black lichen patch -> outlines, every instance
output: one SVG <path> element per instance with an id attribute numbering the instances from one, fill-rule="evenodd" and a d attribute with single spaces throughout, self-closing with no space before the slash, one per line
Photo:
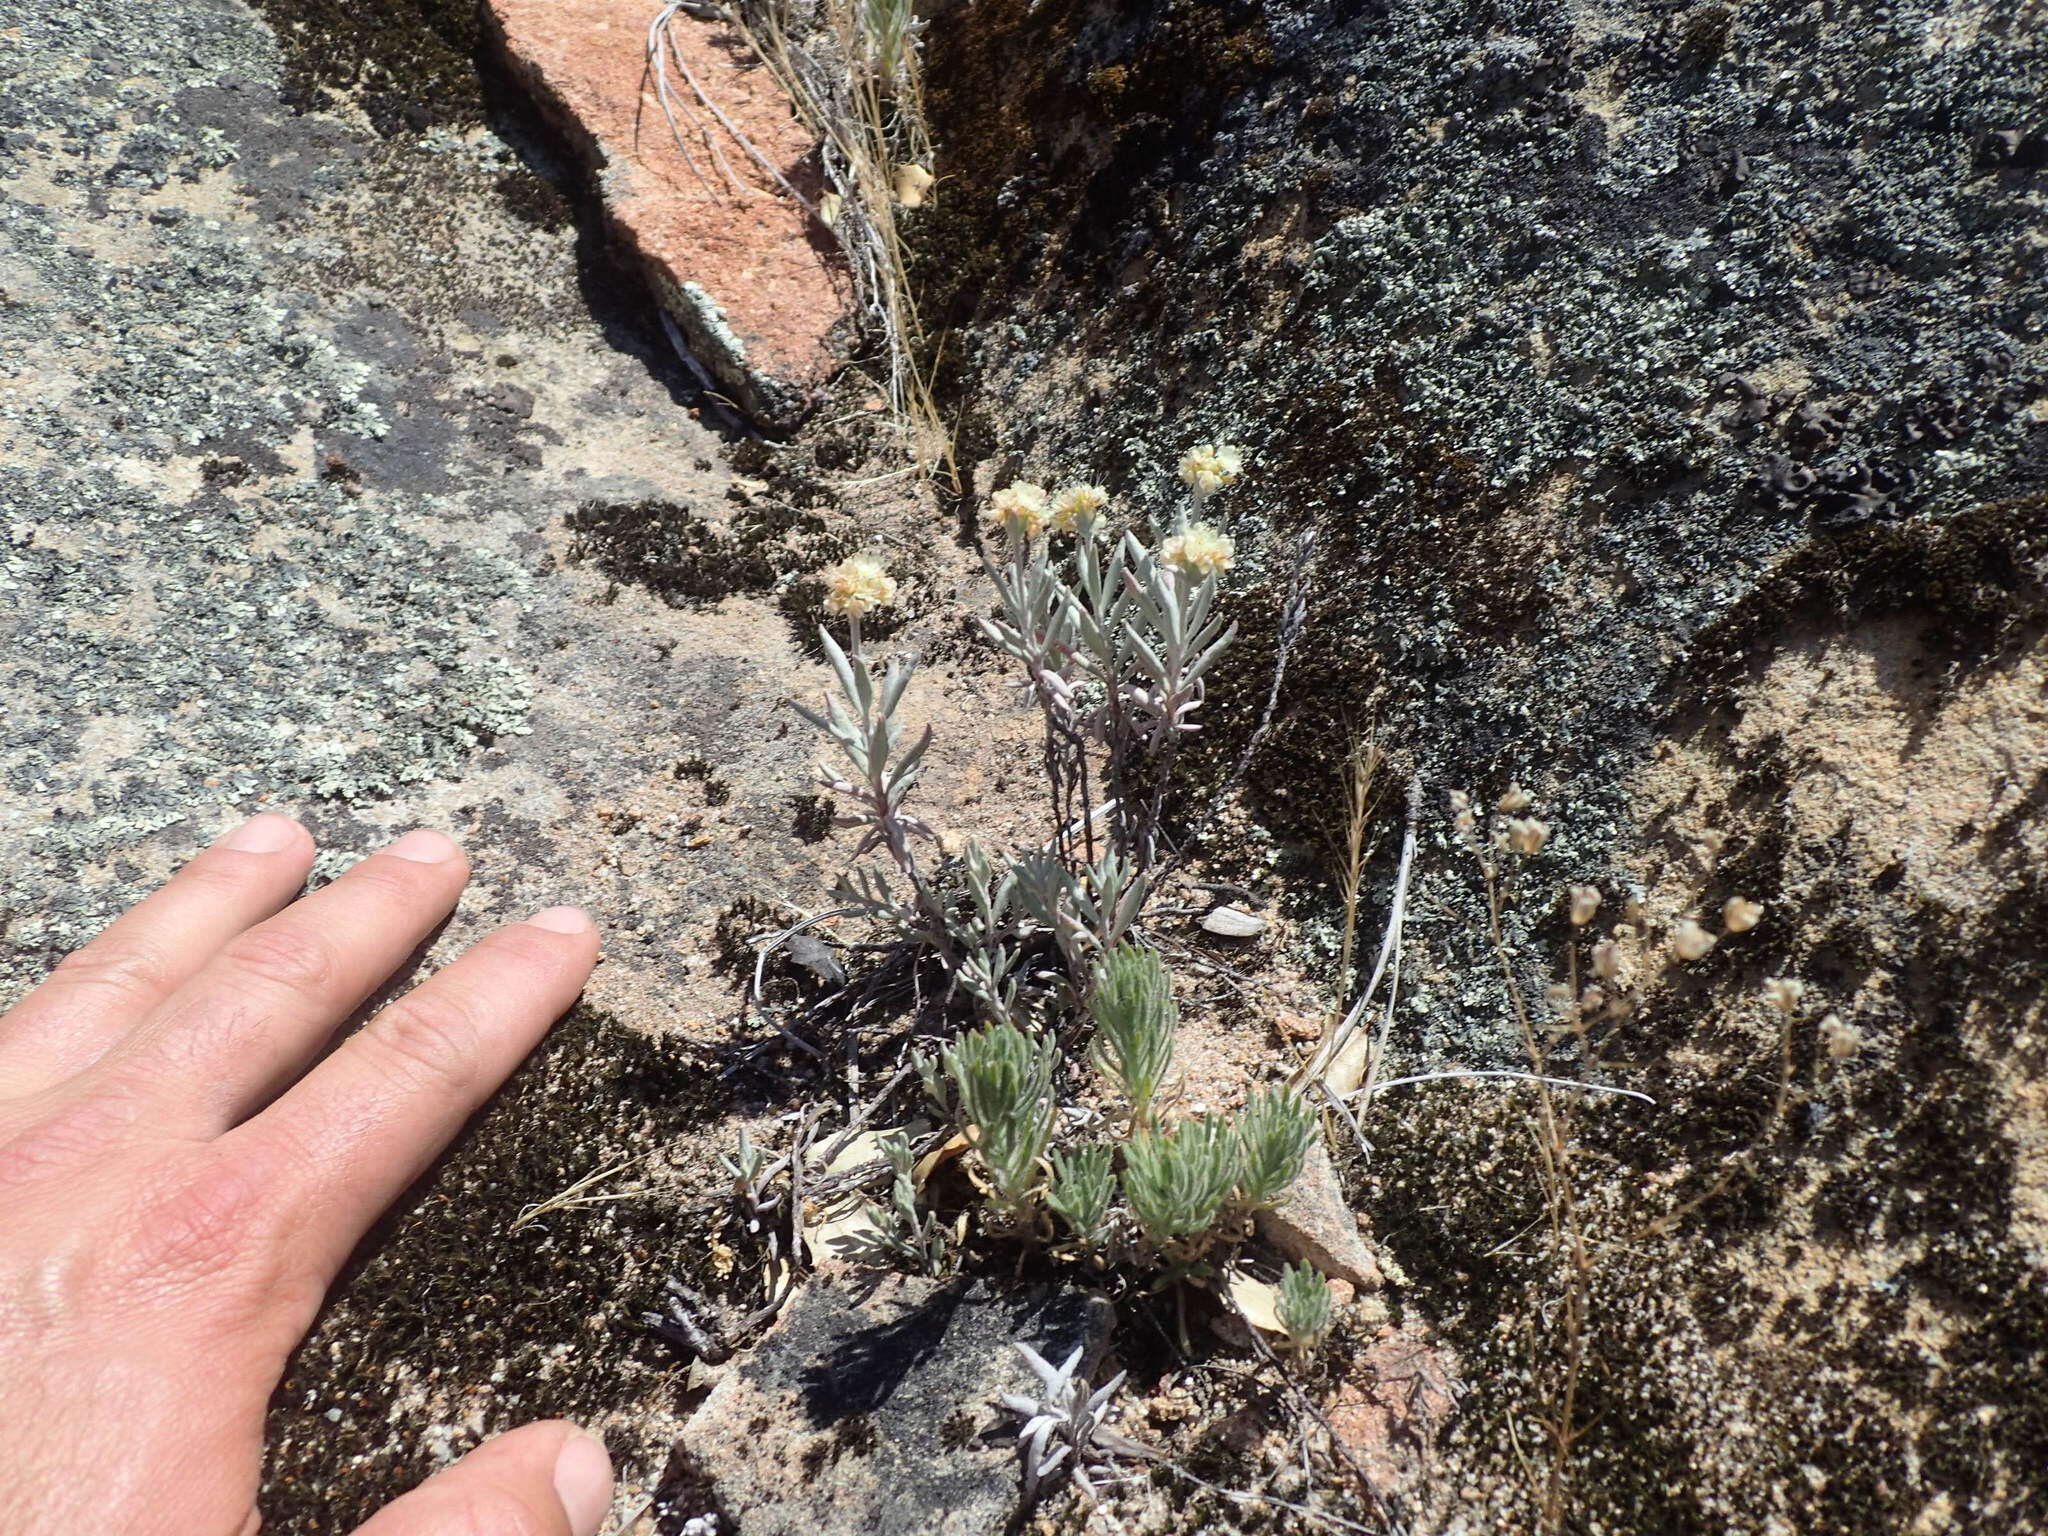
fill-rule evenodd
<path id="1" fill-rule="evenodd" d="M 474 60 L 481 36 L 481 7 L 469 0 L 254 0 L 255 7 L 275 28 L 286 51 L 286 98 L 301 110 L 320 110 L 344 99 L 356 101 L 379 132 L 387 136 L 439 126 L 462 127 L 482 122 L 485 107 Z"/>
<path id="2" fill-rule="evenodd" d="M 1959 673 L 2011 652 L 2016 642 L 2048 616 L 2048 495 L 1977 506 L 1947 522 L 1868 528 L 1849 538 L 1802 547 L 1737 603 L 1732 604 L 1699 633 L 1673 690 L 1674 698 L 1693 699 L 1704 686 L 1721 698 L 1771 652 L 1770 639 L 1789 630 L 1924 614 L 1941 616 L 1928 637 L 1935 665 Z"/>
<path id="3" fill-rule="evenodd" d="M 568 526 L 578 535 L 570 550 L 571 561 L 588 561 L 616 582 L 641 586 L 673 604 L 713 601 L 738 593 L 769 591 L 784 577 L 817 567 L 827 540 L 823 518 L 766 502 L 740 511 L 726 526 L 715 526 L 695 509 L 662 500 L 626 504 L 583 502 L 569 515 Z"/>
<path id="4" fill-rule="evenodd" d="M 574 221 L 574 210 L 571 203 L 553 183 L 530 169 L 522 167 L 504 172 L 493 185 L 499 201 L 516 219 L 545 233 L 567 229 Z"/>
<path id="5" fill-rule="evenodd" d="M 1016 295 L 1033 290 L 1050 262 L 1075 276 L 1108 277 L 1134 263 L 1148 264 L 1157 241 L 1173 239 L 1166 195 L 1175 182 L 1193 174 L 1228 97 L 1273 60 L 1260 8 L 1234 0 L 1146 4 L 1108 15 L 1083 0 L 1038 7 L 1007 0 L 964 29 L 934 31 L 926 84 L 951 164 L 1002 172 L 1001 184 L 964 184 L 917 223 L 914 273 L 936 329 L 995 317 Z M 990 49 L 985 39 L 1028 37 L 1029 46 Z"/>
<path id="6" fill-rule="evenodd" d="M 679 1223 L 703 1224 L 704 1211 L 680 1212 L 659 1171 L 695 1130 L 727 1112 L 719 1079 L 685 1048 L 637 1033 L 581 1008 L 558 1027 L 409 1203 L 374 1233 L 274 1399 L 267 1436 L 272 1465 L 291 1470 L 271 1481 L 262 1495 L 267 1524 L 302 1533 L 350 1531 L 397 1487 L 416 1482 L 488 1433 L 556 1414 L 603 1425 L 626 1475 L 652 1475 L 668 1451 L 616 1416 L 623 1405 L 668 1408 L 674 1358 L 639 1325 L 639 1312 L 658 1302 L 664 1276 L 677 1272 L 700 1290 L 720 1291 L 705 1242 L 677 1244 Z M 521 1219 L 521 1213 L 586 1176 L 630 1162 L 612 1176 L 631 1195 Z"/>

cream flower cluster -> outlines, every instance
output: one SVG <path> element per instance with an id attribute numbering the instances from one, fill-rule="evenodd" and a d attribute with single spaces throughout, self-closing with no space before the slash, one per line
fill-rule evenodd
<path id="1" fill-rule="evenodd" d="M 1044 487 L 1028 482 L 1018 481 L 995 492 L 990 499 L 990 517 L 1007 532 L 1018 538 L 1034 538 L 1041 534 L 1047 526 L 1050 508 L 1050 499 Z"/>
<path id="2" fill-rule="evenodd" d="M 1102 487 L 1089 484 L 1075 484 L 1064 488 L 1051 504 L 1050 525 L 1054 530 L 1063 533 L 1083 532 L 1090 529 L 1106 506 L 1107 494 Z"/>
<path id="3" fill-rule="evenodd" d="M 1215 576 L 1228 569 L 1234 559 L 1234 540 L 1209 524 L 1194 524 L 1182 533 L 1166 540 L 1158 552 L 1161 561 L 1188 574 L 1198 576 Z"/>
<path id="4" fill-rule="evenodd" d="M 854 555 L 820 573 L 826 585 L 824 607 L 835 616 L 859 618 L 894 603 L 898 585 L 877 558 L 869 555 Z"/>
<path id="5" fill-rule="evenodd" d="M 1200 497 L 1206 497 L 1231 484 L 1243 474 L 1243 457 L 1241 448 L 1228 443 L 1201 443 L 1187 451 L 1180 460 L 1179 471 L 1182 479 Z"/>

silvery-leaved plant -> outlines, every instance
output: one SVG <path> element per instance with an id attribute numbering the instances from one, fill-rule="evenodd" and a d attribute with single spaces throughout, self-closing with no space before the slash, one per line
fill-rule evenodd
<path id="1" fill-rule="evenodd" d="M 1236 625 L 1225 625 L 1216 610 L 1217 576 L 1229 563 L 1228 550 L 1204 549 L 1199 558 L 1172 553 L 1176 544 L 1185 545 L 1191 534 L 1168 541 L 1158 556 L 1139 549 L 1131 560 L 1126 579 L 1132 601 L 1123 625 L 1137 672 L 1125 684 L 1150 750 L 1156 754 L 1174 737 L 1196 729 L 1192 718 L 1205 698 L 1204 676 L 1235 639 Z"/>
<path id="2" fill-rule="evenodd" d="M 1036 1378 L 1037 1390 L 1030 1395 L 1001 1393 L 1000 1404 L 1023 1421 L 1018 1433 L 1027 1495 L 1035 1497 L 1061 1469 L 1090 1496 L 1096 1493 L 1091 1474 L 1112 1466 L 1116 1457 L 1149 1455 L 1145 1448 L 1110 1429 L 1109 1407 L 1125 1378 L 1122 1371 L 1096 1390 L 1077 1373 L 1084 1351 L 1078 1347 L 1056 1368 L 1026 1343 L 1012 1343 Z"/>
<path id="3" fill-rule="evenodd" d="M 1075 1238 L 1091 1248 L 1099 1245 L 1106 1235 L 1110 1209 L 1116 1187 L 1112 1147 L 1098 1143 L 1053 1151 L 1050 1156 L 1051 1174 L 1047 1196 L 1048 1207 L 1065 1222 Z"/>
<path id="4" fill-rule="evenodd" d="M 1046 721 L 1048 774 L 1057 804 L 1091 800 L 1089 747 L 1106 749 L 1107 788 L 1122 846 L 1150 861 L 1166 778 L 1180 738 L 1193 729 L 1205 692 L 1204 675 L 1228 648 L 1236 632 L 1215 612 L 1219 577 L 1234 561 L 1234 541 L 1213 526 L 1179 520 L 1155 553 L 1130 532 L 1104 546 L 1097 538 L 1104 496 L 1096 486 L 1071 486 L 1054 502 L 1037 486 L 1017 481 L 991 497 L 991 521 L 1000 533 L 1004 559 L 985 562 L 1000 603 L 1000 616 L 980 622 L 990 642 L 1019 662 Z M 1198 511 L 1210 494 L 1242 473 L 1237 450 L 1203 445 L 1182 466 Z M 1071 555 L 1058 552 L 1053 534 L 1073 533 Z M 1092 844 L 1092 817 L 1081 824 L 1081 841 Z M 1186 463 L 1198 460 L 1201 473 L 1190 477 Z"/>
<path id="5" fill-rule="evenodd" d="M 1092 939 L 1087 914 L 1093 905 L 1087 894 L 1085 877 L 1077 874 L 1051 852 L 1032 852 L 1015 861 L 1011 867 L 1018 900 L 1038 930 L 1051 936 L 1069 968 L 1081 975 Z"/>
<path id="6" fill-rule="evenodd" d="M 1020 953 L 1010 939 L 1019 935 L 1009 911 L 1020 884 L 1017 866 L 1013 865 L 999 874 L 979 842 L 970 842 L 962 857 L 962 873 L 968 899 L 966 916 L 952 927 L 962 955 L 954 979 L 991 1020 L 1012 1021 L 1018 1002 L 1018 980 L 1013 971 Z"/>
<path id="7" fill-rule="evenodd" d="M 1095 862 L 1086 869 L 1086 879 L 1076 882 L 1075 899 L 1089 947 L 1104 954 L 1124 941 L 1139 920 L 1153 884 L 1150 873 L 1112 848 L 1106 848 Z"/>
<path id="8" fill-rule="evenodd" d="M 1122 943 L 1107 953 L 1096 969 L 1088 1006 L 1097 1030 L 1091 1057 L 1098 1068 L 1117 1085 L 1130 1105 L 1133 1123 L 1141 1127 L 1150 1124 L 1154 1102 L 1171 1068 L 1179 1015 L 1168 970 L 1155 952 Z"/>
<path id="9" fill-rule="evenodd" d="M 848 1256 L 880 1262 L 901 1264 L 931 1276 L 943 1275 L 949 1265 L 948 1233 L 936 1212 L 918 1210 L 914 1150 L 907 1136 L 899 1132 L 880 1139 L 879 1148 L 892 1174 L 886 1205 L 869 1202 L 863 1207 L 868 1224 L 864 1243 L 857 1234 L 844 1249 Z"/>
<path id="10" fill-rule="evenodd" d="M 991 1203 L 1013 1219 L 1028 1214 L 1053 1122 L 1052 1084 L 1058 1049 L 1051 1036 L 1024 1031 L 1003 1022 L 968 1032 L 944 1051 L 944 1060 L 955 1091 L 955 1113 L 964 1123 L 988 1178 Z"/>
<path id="11" fill-rule="evenodd" d="M 853 772 L 848 777 L 822 770 L 821 784 L 852 803 L 853 809 L 835 818 L 835 825 L 865 829 L 854 857 L 858 859 L 877 848 L 884 848 L 915 896 L 914 906 L 900 904 L 873 870 L 860 871 L 842 882 L 838 895 L 850 903 L 899 923 L 913 922 L 947 961 L 955 960 L 955 948 L 944 910 L 921 873 L 912 846 L 912 839 L 938 840 L 930 827 L 905 809 L 905 800 L 918 781 L 933 736 L 929 725 L 907 749 L 896 714 L 916 669 L 910 658 L 890 658 L 879 681 L 860 646 L 857 614 L 849 616 L 851 649 L 844 648 L 821 626 L 818 636 L 839 688 L 822 715 L 797 703 L 796 710 L 837 745 Z"/>
<path id="12" fill-rule="evenodd" d="M 1212 1227 L 1240 1179 L 1241 1146 L 1233 1125 L 1211 1114 L 1185 1119 L 1169 1130 L 1137 1129 L 1125 1147 L 1123 1186 L 1132 1213 L 1147 1237 L 1156 1245 L 1203 1236 Z"/>
<path id="13" fill-rule="evenodd" d="M 986 566 L 997 602 L 981 633 L 1017 666 L 1041 716 L 1053 836 L 1041 847 L 1006 856 L 971 843 L 947 871 L 944 895 L 918 865 L 913 845 L 934 835 L 906 806 L 932 739 L 929 729 L 907 745 L 897 715 L 915 668 L 910 658 L 873 666 L 862 650 L 862 620 L 895 601 L 896 584 L 873 556 L 852 556 L 825 574 L 826 609 L 846 622 L 846 644 L 821 636 L 838 688 L 822 711 L 803 714 L 835 743 L 848 768 L 825 779 L 853 807 L 839 822 L 864 831 L 857 858 L 883 850 L 888 860 L 854 865 L 839 883 L 841 900 L 932 951 L 987 1024 L 914 1063 L 930 1103 L 968 1135 L 976 1177 L 991 1207 L 1018 1231 L 1042 1235 L 1046 1209 L 1098 1257 L 1162 1259 L 1188 1278 L 1213 1238 L 1241 1231 L 1240 1214 L 1277 1200 L 1297 1175 L 1318 1127 L 1304 1100 L 1284 1091 L 1255 1092 L 1241 1116 L 1200 1115 L 1163 1129 L 1158 1110 L 1172 1068 L 1177 1014 L 1165 965 L 1145 944 L 1145 904 L 1180 854 L 1161 855 L 1161 829 L 1172 768 L 1205 703 L 1208 676 L 1236 637 L 1222 610 L 1221 582 L 1236 558 L 1234 539 L 1209 516 L 1213 499 L 1243 475 L 1243 452 L 1224 442 L 1192 447 L 1178 466 L 1190 494 L 1153 547 L 1129 529 L 1111 536 L 1102 488 L 1073 482 L 1056 491 L 1020 478 L 990 496 Z M 1093 1023 L 1092 1059 L 1130 1111 L 1107 1121 L 1112 1140 L 1055 1148 L 1057 1039 Z M 1286 648 L 1300 631 L 1306 543 L 1300 545 L 1271 693 L 1276 697 Z M 911 1243 L 904 1209 L 880 1208 Z M 917 1193 L 899 1180 L 890 1205 Z M 1081 1122 L 1104 1123 L 1092 1110 L 1076 1109 Z"/>
<path id="14" fill-rule="evenodd" d="M 1282 1272 L 1275 1309 L 1277 1319 L 1291 1347 L 1298 1351 L 1306 1351 L 1319 1343 L 1328 1332 L 1332 1313 L 1332 1299 L 1328 1284 L 1322 1275 L 1310 1265 L 1290 1263 Z"/>
<path id="15" fill-rule="evenodd" d="M 1254 1088 L 1236 1123 L 1241 1149 L 1241 1170 L 1235 1198 L 1247 1209 L 1259 1209 L 1275 1204 L 1299 1176 L 1313 1138 L 1319 1133 L 1316 1115 L 1303 1095 L 1291 1087 Z"/>

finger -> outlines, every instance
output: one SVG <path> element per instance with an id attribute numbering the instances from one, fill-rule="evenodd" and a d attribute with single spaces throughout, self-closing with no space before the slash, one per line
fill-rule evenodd
<path id="1" fill-rule="evenodd" d="M 389 1005 L 276 1102 L 227 1138 L 244 1142 L 246 1155 L 280 1171 L 279 1209 L 305 1213 L 290 1240 L 305 1259 L 331 1275 L 375 1218 L 414 1180 L 573 1003 L 597 959 L 599 939 L 591 919 L 575 908 L 554 908 L 492 933 L 425 983 Z"/>
<path id="2" fill-rule="evenodd" d="M 361 861 L 332 883 L 235 938 L 113 1049 L 98 1069 L 158 1102 L 162 1128 L 198 1135 L 214 1134 L 247 1117 L 298 1076 L 339 1025 L 397 970 L 451 911 L 467 879 L 467 864 L 456 844 L 438 832 L 420 829 Z"/>
<path id="3" fill-rule="evenodd" d="M 554 1420 L 525 1426 L 490 1440 L 380 1511 L 358 1530 L 357 1536 L 595 1536 L 610 1509 L 613 1481 L 610 1459 L 601 1441 L 573 1425 Z"/>
<path id="4" fill-rule="evenodd" d="M 0 1097 L 36 1092 L 83 1071 L 205 965 L 230 940 L 275 912 L 301 890 L 313 859 L 314 839 L 286 815 L 264 813 L 255 815 L 187 863 L 163 887 L 116 920 L 104 933 L 60 963 L 50 977 L 0 1022 Z"/>

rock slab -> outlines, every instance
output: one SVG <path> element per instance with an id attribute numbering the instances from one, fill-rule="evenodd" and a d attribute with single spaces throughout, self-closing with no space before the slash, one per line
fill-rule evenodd
<path id="1" fill-rule="evenodd" d="M 865 1536 L 973 1536 L 1002 1529 L 1017 1511 L 1021 1491 L 1018 1455 L 996 1393 L 1029 1391 L 1031 1379 L 1011 1343 L 1022 1340 L 1056 1363 L 1079 1345 L 1092 1358 L 1109 1336 L 1108 1303 L 1073 1291 L 995 1287 L 978 1278 L 943 1282 L 892 1275 L 843 1284 L 815 1284 L 794 1299 L 764 1341 L 717 1384 L 685 1428 L 678 1454 L 687 1476 L 736 1536 L 858 1532 Z"/>
<path id="2" fill-rule="evenodd" d="M 1276 1205 L 1257 1213 L 1256 1220 L 1260 1235 L 1289 1257 L 1312 1265 L 1326 1275 L 1346 1281 L 1364 1291 L 1379 1291 L 1386 1283 L 1376 1256 L 1364 1241 L 1326 1148 L 1318 1141 L 1313 1144 L 1296 1181 Z"/>
<path id="3" fill-rule="evenodd" d="M 766 427 L 786 429 L 802 419 L 837 364 L 829 340 L 844 311 L 844 288 L 835 269 L 831 237 L 776 178 L 801 188 L 812 177 L 813 138 L 794 117 L 788 98 L 730 27 L 678 13 L 669 29 L 680 59 L 666 69 L 671 91 L 666 112 L 644 50 L 653 7 L 635 0 L 488 0 L 489 29 L 510 69 L 593 168 L 613 235 L 645 271 L 659 303 L 677 324 L 695 357 L 743 410 Z"/>

